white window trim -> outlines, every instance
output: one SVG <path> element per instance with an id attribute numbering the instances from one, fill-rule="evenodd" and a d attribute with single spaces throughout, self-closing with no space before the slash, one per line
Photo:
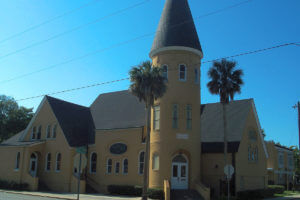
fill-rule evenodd
<path id="1" fill-rule="evenodd" d="M 120 162 L 118 161 L 115 162 L 115 167 L 114 174 L 119 175 L 120 173 L 120 167 L 121 169 Z M 118 171 L 119 170 L 117 173 L 116 169 L 117 171 L 117 164 L 119 164 L 119 165 Z"/>
<path id="2" fill-rule="evenodd" d="M 98 156 L 96 152 L 91 152 L 90 157 L 90 167 L 89 165 L 90 169 L 89 171 L 90 173 L 91 174 L 96 174 L 97 172 L 97 166 Z M 92 155 L 95 154 L 96 154 L 96 172 L 92 172 Z"/>
<path id="3" fill-rule="evenodd" d="M 180 64 L 179 65 L 179 81 L 186 82 L 187 78 L 187 69 L 186 64 Z M 181 73 L 180 69 L 181 65 L 183 65 L 185 68 L 185 74 L 184 79 L 181 79 L 180 76 L 180 71 Z"/>
<path id="4" fill-rule="evenodd" d="M 50 154 L 51 156 L 51 154 L 49 151 L 46 155 L 46 157 L 45 162 L 46 160 L 45 165 L 45 171 L 48 172 L 51 170 L 51 160 L 50 163 L 50 169 L 49 170 L 47 169 L 48 159 L 48 155 Z"/>
<path id="5" fill-rule="evenodd" d="M 62 164 L 61 166 L 62 160 L 62 156 L 60 152 L 59 152 L 57 153 L 56 154 L 55 167 L 55 171 L 58 172 L 62 171 L 61 170 L 61 168 Z M 60 168 L 58 171 L 57 166 L 57 160 L 59 153 L 61 156 L 60 164 Z"/>
<path id="6" fill-rule="evenodd" d="M 122 173 L 123 175 L 127 175 L 129 170 L 129 163 L 128 158 L 124 158 L 122 161 Z M 125 167 L 123 166 L 125 166 L 124 162 L 125 162 L 126 159 L 127 161 L 127 173 L 124 172 Z"/>
<path id="7" fill-rule="evenodd" d="M 164 67 L 164 65 L 167 69 L 166 76 L 166 80 L 164 81 L 168 81 L 168 65 L 167 64 L 163 64 L 162 67 L 162 71 Z M 164 71 L 163 72 L 164 74 Z"/>
<path id="8" fill-rule="evenodd" d="M 20 167 L 21 153 L 19 152 L 17 152 L 17 156 L 16 157 L 14 171 L 19 171 Z"/>
<path id="9" fill-rule="evenodd" d="M 113 162 L 111 158 L 108 158 L 106 161 L 106 174 L 112 174 L 113 167 L 112 166 L 113 166 Z M 108 172 L 109 165 L 108 162 L 110 159 L 111 161 L 111 172 Z"/>
<path id="10" fill-rule="evenodd" d="M 140 169 L 139 171 L 140 167 L 140 162 L 141 164 L 140 159 L 140 155 L 143 151 L 144 153 L 144 158 L 143 165 L 145 165 L 145 151 L 143 150 L 139 152 L 138 157 L 138 173 L 139 175 L 143 175 L 144 173 L 144 166 L 143 169 L 143 173 L 140 173 Z"/>

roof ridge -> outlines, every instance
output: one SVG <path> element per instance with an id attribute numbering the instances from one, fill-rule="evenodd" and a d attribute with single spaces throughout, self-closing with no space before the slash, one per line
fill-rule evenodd
<path id="1" fill-rule="evenodd" d="M 46 99 L 50 99 L 60 102 L 71 104 L 76 106 L 81 107 L 88 109 L 90 108 L 86 106 L 85 106 L 70 102 L 60 99 L 46 95 L 45 94 Z"/>

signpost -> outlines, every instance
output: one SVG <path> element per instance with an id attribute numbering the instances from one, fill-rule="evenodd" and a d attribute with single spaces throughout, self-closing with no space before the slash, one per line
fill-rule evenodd
<path id="1" fill-rule="evenodd" d="M 82 154 L 86 154 L 87 152 L 87 148 L 84 146 L 76 148 L 76 152 L 79 153 L 79 157 L 78 170 L 78 180 L 77 195 L 77 200 L 79 200 L 80 190 L 80 178 L 81 172 L 82 158 Z M 74 161 L 74 163 L 76 159 L 77 160 L 76 158 Z"/>
<path id="2" fill-rule="evenodd" d="M 224 168 L 224 172 L 226 176 L 227 182 L 227 186 L 228 198 L 229 200 L 230 194 L 230 178 L 231 180 L 233 173 L 234 175 L 234 167 L 231 165 L 226 165 Z"/>

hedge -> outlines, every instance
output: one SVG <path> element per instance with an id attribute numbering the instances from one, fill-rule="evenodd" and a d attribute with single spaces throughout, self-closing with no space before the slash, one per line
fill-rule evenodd
<path id="1" fill-rule="evenodd" d="M 111 194 L 118 195 L 137 196 L 141 196 L 142 194 L 142 188 L 141 186 L 123 185 L 109 185 L 107 188 L 108 192 Z M 153 199 L 158 199 L 163 200 L 164 198 L 164 191 L 160 189 L 153 188 L 149 188 L 151 189 L 148 189 L 148 197 L 152 198 Z"/>
<path id="2" fill-rule="evenodd" d="M 30 186 L 26 183 L 17 183 L 13 181 L 10 181 L 0 180 L 0 187 L 1 189 L 16 190 L 20 190 L 18 191 L 24 190 L 28 190 L 28 186 Z"/>
<path id="3" fill-rule="evenodd" d="M 273 197 L 275 193 L 280 194 L 282 194 L 284 191 L 284 186 L 278 185 L 271 185 L 270 187 L 269 185 L 267 189 L 265 189 L 249 190 L 245 191 L 241 191 L 237 193 L 237 198 L 241 200 L 253 200 L 266 198 Z"/>

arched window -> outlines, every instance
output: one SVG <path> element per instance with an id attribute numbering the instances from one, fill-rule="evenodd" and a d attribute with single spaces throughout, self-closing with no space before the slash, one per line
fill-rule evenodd
<path id="1" fill-rule="evenodd" d="M 18 152 L 16 158 L 15 166 L 15 170 L 19 170 L 20 162 L 20 152 Z"/>
<path id="2" fill-rule="evenodd" d="M 46 165 L 45 169 L 46 171 L 50 171 L 51 169 L 51 153 L 48 153 L 46 157 Z"/>
<path id="3" fill-rule="evenodd" d="M 48 125 L 47 127 L 46 134 L 46 138 L 50 138 L 51 136 L 51 125 Z"/>
<path id="4" fill-rule="evenodd" d="M 33 127 L 32 130 L 31 138 L 32 140 L 36 139 L 36 127 Z"/>
<path id="5" fill-rule="evenodd" d="M 166 82 L 168 79 L 168 66 L 167 65 L 163 65 L 162 68 L 162 75 L 165 79 Z"/>
<path id="6" fill-rule="evenodd" d="M 56 123 L 53 127 L 52 133 L 52 137 L 55 138 L 56 138 L 57 127 Z"/>
<path id="7" fill-rule="evenodd" d="M 41 139 L 42 130 L 42 126 L 41 125 L 38 127 L 37 138 L 38 140 Z"/>
<path id="8" fill-rule="evenodd" d="M 56 156 L 56 167 L 55 169 L 58 173 L 61 169 L 61 162 L 62 158 L 61 153 L 57 153 Z"/>
<path id="9" fill-rule="evenodd" d="M 115 167 L 115 174 L 119 174 L 120 168 L 120 163 L 118 162 L 116 162 Z"/>
<path id="10" fill-rule="evenodd" d="M 141 153 L 140 151 L 139 158 L 139 168 L 138 172 L 139 174 L 143 174 L 144 170 L 144 165 L 145 157 L 144 159 L 145 155 L 145 153 L 143 150 Z"/>
<path id="11" fill-rule="evenodd" d="M 97 163 L 97 155 L 94 151 L 92 154 L 91 152 L 90 161 L 90 173 L 96 173 Z"/>
<path id="12" fill-rule="evenodd" d="M 184 64 L 180 64 L 179 67 L 179 80 L 184 81 L 186 81 L 186 66 Z"/>
<path id="13" fill-rule="evenodd" d="M 108 159 L 107 162 L 107 174 L 111 174 L 112 170 L 112 159 Z"/>
<path id="14" fill-rule="evenodd" d="M 127 158 L 123 160 L 123 174 L 128 174 L 128 159 Z"/>
<path id="15" fill-rule="evenodd" d="M 152 158 L 152 169 L 155 170 L 159 170 L 159 156 L 156 154 L 154 154 Z"/>

